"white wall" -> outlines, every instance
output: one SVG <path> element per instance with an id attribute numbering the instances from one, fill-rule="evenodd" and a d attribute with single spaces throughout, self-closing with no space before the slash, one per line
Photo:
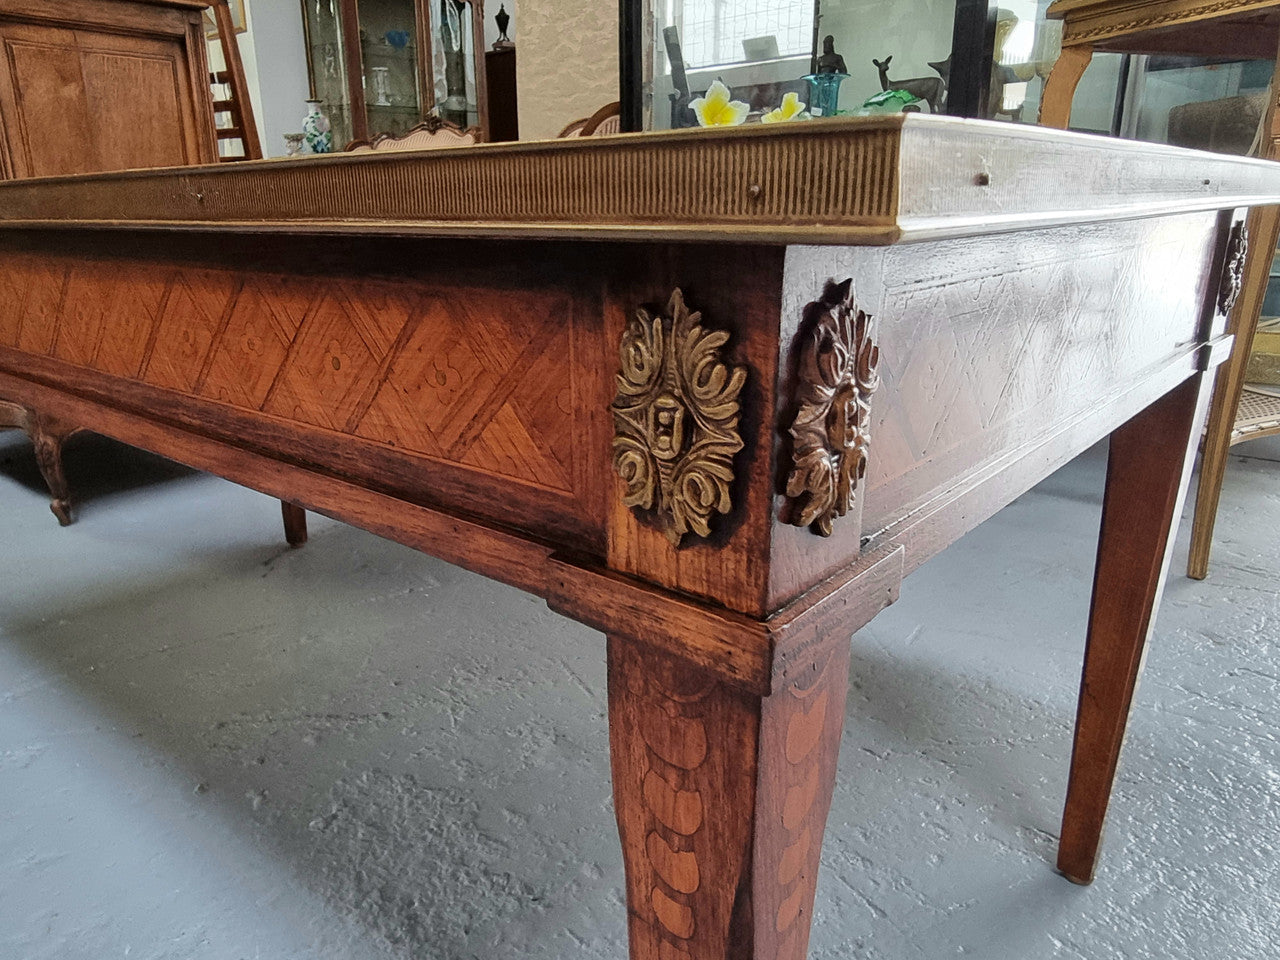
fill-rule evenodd
<path id="1" fill-rule="evenodd" d="M 572 120 L 589 116 L 601 107 L 619 99 L 618 48 L 618 0 L 520 0 L 520 30 L 516 40 L 520 139 L 550 139 Z M 495 13 L 486 4 L 486 21 Z"/>
<path id="2" fill-rule="evenodd" d="M 254 105 L 258 107 L 257 118 L 265 156 L 281 156 L 285 154 L 283 133 L 300 132 L 301 121 L 307 110 L 305 102 L 309 92 L 305 45 L 300 0 L 247 0 L 259 95 Z"/>

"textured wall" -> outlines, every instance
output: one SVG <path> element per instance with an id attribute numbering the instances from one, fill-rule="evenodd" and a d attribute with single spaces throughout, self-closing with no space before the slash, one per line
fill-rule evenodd
<path id="1" fill-rule="evenodd" d="M 600 107 L 618 99 L 618 0 L 520 0 L 517 69 L 520 138 L 539 139 L 554 137 L 569 121 L 592 114 Z"/>

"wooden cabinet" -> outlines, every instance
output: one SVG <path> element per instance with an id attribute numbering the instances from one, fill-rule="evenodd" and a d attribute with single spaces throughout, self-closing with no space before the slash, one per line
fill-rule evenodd
<path id="1" fill-rule="evenodd" d="M 514 141 L 519 139 L 516 67 L 516 48 L 512 46 L 507 48 L 485 51 L 485 70 L 488 87 L 488 117 L 489 127 L 487 139 L 491 141 Z"/>
<path id="2" fill-rule="evenodd" d="M 217 160 L 205 43 L 201 15 L 207 4 L 189 0 L 0 0 L 0 38 L 4 60 L 0 76 L 0 171 L 6 179 L 207 162 Z"/>

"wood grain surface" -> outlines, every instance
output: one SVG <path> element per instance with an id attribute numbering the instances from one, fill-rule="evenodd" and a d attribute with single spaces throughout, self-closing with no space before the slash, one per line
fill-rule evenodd
<path id="1" fill-rule="evenodd" d="M 1182 509 L 1209 398 L 1210 378 L 1197 374 L 1112 433 L 1091 613 L 1057 867 L 1073 882 L 1088 883 L 1094 879 L 1104 823 L 1130 709 L 1172 554 L 1174 521 Z"/>
<path id="2" fill-rule="evenodd" d="M 830 806 L 848 682 L 849 645 L 842 641 L 830 643 L 813 671 L 764 700 L 737 691 L 671 657 L 618 638 L 609 639 L 609 717 L 615 805 L 626 865 L 631 960 L 738 958 L 802 960 L 806 954 L 822 839 Z"/>
<path id="3" fill-rule="evenodd" d="M 147 0 L 0 0 L 0 175 L 21 178 L 215 162 L 217 158 L 201 4 Z"/>
<path id="4" fill-rule="evenodd" d="M 169 409 L 219 425 L 225 436 L 254 441 L 294 460 L 347 464 L 369 482 L 419 500 L 454 501 L 457 509 L 510 522 L 523 513 L 541 533 L 602 539 L 601 464 L 608 459 L 599 446 L 583 441 L 608 428 L 603 410 L 607 378 L 595 295 L 578 270 L 561 270 L 559 284 L 537 280 L 533 262 L 513 271 L 505 287 L 485 281 L 483 268 L 452 260 L 441 246 L 325 248 L 293 245 L 271 261 L 233 267 L 211 239 L 189 238 L 183 254 L 153 238 L 137 238 L 131 259 L 110 255 L 88 237 L 70 245 L 37 235 L 6 255 L 0 291 L 11 307 L 0 313 L 0 348 L 34 355 L 7 354 L 0 364 L 56 382 L 78 377 L 89 389 L 151 409 Z M 371 257 L 383 263 L 383 276 L 367 276 L 360 265 Z M 451 282 L 433 272 L 444 267 Z"/>

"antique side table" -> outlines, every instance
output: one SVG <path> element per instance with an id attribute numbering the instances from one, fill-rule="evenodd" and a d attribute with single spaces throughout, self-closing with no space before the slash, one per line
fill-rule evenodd
<path id="1" fill-rule="evenodd" d="M 1223 325 L 1239 287 L 1246 207 L 1280 202 L 1280 168 L 1270 164 L 1027 127 L 928 117 L 890 117 L 97 175 L 0 184 L 0 395 L 397 540 L 545 597 L 552 608 L 608 634 L 609 720 L 616 810 L 626 868 L 631 955 L 640 960 L 804 957 L 849 681 L 850 636 L 897 596 L 903 576 L 1081 451 L 1110 434 L 1110 462 L 1059 866 L 1070 880 L 1090 881 L 1131 698 L 1154 616 L 1213 369 L 1230 347 Z"/>

